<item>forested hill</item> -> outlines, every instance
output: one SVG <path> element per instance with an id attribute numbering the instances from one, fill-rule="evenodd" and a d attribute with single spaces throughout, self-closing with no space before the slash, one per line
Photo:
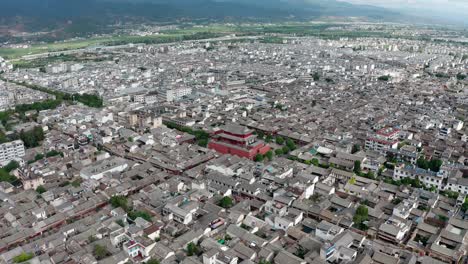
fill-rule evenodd
<path id="1" fill-rule="evenodd" d="M 34 31 L 50 30 L 60 28 L 67 28 L 71 27 L 71 31 L 79 33 L 93 32 L 97 30 L 106 30 L 105 25 L 114 24 L 120 22 L 149 20 L 154 21 L 168 21 L 198 19 L 233 20 L 256 19 L 266 21 L 289 19 L 309 19 L 324 16 L 332 16 L 367 17 L 373 19 L 392 19 L 399 15 L 384 9 L 368 6 L 353 5 L 333 0 L 0 0 L 0 26 L 8 25 L 18 27 L 19 30 Z"/>

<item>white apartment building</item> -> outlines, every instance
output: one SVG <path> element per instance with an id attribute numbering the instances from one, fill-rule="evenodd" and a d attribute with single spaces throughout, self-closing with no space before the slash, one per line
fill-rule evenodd
<path id="1" fill-rule="evenodd" d="M 175 89 L 170 89 L 166 91 L 166 101 L 169 102 L 170 102 L 181 99 L 183 97 L 191 94 L 192 92 L 192 88 L 177 88 Z"/>
<path id="2" fill-rule="evenodd" d="M 8 108 L 10 104 L 9 95 L 6 93 L 0 93 L 0 110 L 4 110 Z"/>
<path id="3" fill-rule="evenodd" d="M 446 190 L 451 190 L 449 191 L 457 192 L 464 195 L 468 195 L 468 178 L 449 178 L 446 187 Z"/>
<path id="4" fill-rule="evenodd" d="M 25 150 L 23 141 L 19 140 L 18 140 L 6 143 L 0 145 L 0 166 L 3 166 L 14 160 L 22 159 L 20 158 L 24 156 L 25 156 Z"/>
<path id="5" fill-rule="evenodd" d="M 402 164 L 402 165 L 395 167 L 393 178 L 395 180 L 400 180 L 404 178 L 418 179 L 425 185 L 429 187 L 435 187 L 440 190 L 444 190 L 445 185 L 443 181 L 446 176 L 441 172 L 434 172 L 427 170 L 422 169 L 412 165 L 406 165 Z"/>

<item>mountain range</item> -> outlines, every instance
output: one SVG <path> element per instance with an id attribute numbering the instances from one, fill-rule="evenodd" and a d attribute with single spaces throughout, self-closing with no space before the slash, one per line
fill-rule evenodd
<path id="1" fill-rule="evenodd" d="M 297 20 L 310 19 L 327 16 L 340 17 L 360 17 L 378 20 L 385 20 L 397 18 L 399 14 L 383 8 L 364 5 L 356 5 L 334 0 L 0 0 L 0 26 L 14 26 L 25 31 L 36 31 L 51 30 L 73 24 L 76 28 L 71 31 L 78 33 L 90 33 L 100 29 L 105 29 L 105 25 L 121 22 L 134 21 L 174 21 L 183 19 L 240 20 L 250 19 L 268 21 L 289 20 L 293 19 Z"/>

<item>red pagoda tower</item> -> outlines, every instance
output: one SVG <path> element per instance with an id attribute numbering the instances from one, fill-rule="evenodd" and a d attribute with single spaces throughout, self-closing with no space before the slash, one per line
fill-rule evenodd
<path id="1" fill-rule="evenodd" d="M 207 147 L 216 151 L 223 154 L 229 154 L 250 159 L 254 159 L 257 154 L 261 154 L 263 155 L 270 150 L 270 147 L 262 141 L 257 139 L 257 136 L 253 134 L 254 131 L 247 128 L 247 127 L 236 125 L 227 125 L 222 127 L 219 131 L 215 132 L 210 141 Z"/>

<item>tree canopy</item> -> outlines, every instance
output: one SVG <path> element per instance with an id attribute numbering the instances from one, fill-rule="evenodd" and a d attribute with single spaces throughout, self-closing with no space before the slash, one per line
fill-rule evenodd
<path id="1" fill-rule="evenodd" d="M 354 216 L 353 219 L 354 224 L 358 229 L 365 230 L 368 228 L 364 223 L 364 222 L 368 221 L 368 208 L 364 205 L 359 205 L 359 207 L 357 208 Z"/>
<path id="2" fill-rule="evenodd" d="M 129 207 L 127 198 L 124 196 L 114 196 L 110 198 L 110 203 L 114 208 L 121 207 L 122 209 L 126 211 L 129 210 Z"/>
<path id="3" fill-rule="evenodd" d="M 434 159 L 434 158 L 428 161 L 424 157 L 420 157 L 417 161 L 417 165 L 418 167 L 423 169 L 428 170 L 428 169 L 435 172 L 439 172 L 441 167 L 443 163 L 442 161 L 438 159 Z"/>
<path id="4" fill-rule="evenodd" d="M 224 196 L 220 201 L 218 204 L 220 206 L 227 209 L 233 206 L 233 200 L 232 198 L 228 196 Z"/>
<path id="5" fill-rule="evenodd" d="M 44 186 L 40 185 L 42 186 L 39 186 L 36 188 L 36 192 L 40 194 L 41 194 L 47 191 Z"/>
<path id="6" fill-rule="evenodd" d="M 34 256 L 34 254 L 30 253 L 26 253 L 25 252 L 21 253 L 21 254 L 14 257 L 13 258 L 13 262 L 16 263 L 20 263 L 25 262 L 33 258 Z"/>
<path id="7" fill-rule="evenodd" d="M 200 254 L 200 250 L 197 245 L 192 242 L 187 245 L 187 255 L 190 256 L 198 255 Z"/>
<path id="8" fill-rule="evenodd" d="M 96 259 L 97 260 L 101 260 L 105 258 L 110 254 L 107 248 L 101 245 L 97 244 L 94 246 L 93 253 L 93 254 Z"/>

